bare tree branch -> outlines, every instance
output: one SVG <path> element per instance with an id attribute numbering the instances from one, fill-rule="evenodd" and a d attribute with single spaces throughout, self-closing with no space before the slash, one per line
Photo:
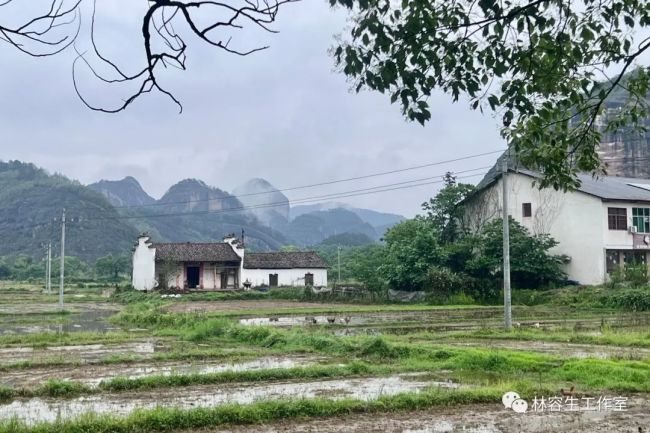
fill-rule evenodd
<path id="1" fill-rule="evenodd" d="M 117 78 L 102 72 L 86 58 L 87 53 L 77 51 L 78 56 L 73 65 L 73 82 L 76 93 L 85 105 L 92 110 L 110 113 L 116 113 L 124 110 L 142 95 L 154 91 L 160 92 L 168 97 L 182 110 L 181 102 L 169 91 L 162 86 L 157 75 L 160 66 L 172 66 L 181 70 L 186 70 L 186 52 L 187 46 L 183 38 L 174 28 L 174 23 L 178 21 L 187 25 L 193 34 L 206 43 L 231 54 L 246 56 L 269 47 L 262 46 L 245 49 L 230 47 L 231 36 L 224 40 L 212 34 L 219 28 L 243 29 L 246 24 L 258 27 L 268 32 L 275 33 L 269 26 L 274 23 L 280 6 L 300 0 L 279 0 L 255 2 L 244 0 L 244 6 L 236 7 L 227 3 L 209 0 L 191 1 L 167 0 L 152 0 L 143 18 L 141 31 L 143 36 L 144 60 L 145 65 L 133 74 L 126 73 L 113 61 L 108 59 L 98 47 L 95 35 L 96 10 L 94 3 L 91 21 L 91 40 L 92 50 L 103 66 L 111 70 Z M 77 69 L 80 60 L 91 71 L 92 75 L 105 83 L 114 84 L 131 82 L 137 83 L 136 90 L 114 107 L 109 108 L 93 104 L 83 95 L 78 86 Z M 198 24 L 199 10 L 205 13 L 200 18 L 214 17 L 208 25 L 202 26 Z M 157 50 L 153 48 L 154 41 L 162 42 L 163 48 Z M 219 20 L 215 17 L 226 14 L 227 18 Z"/>
<path id="2" fill-rule="evenodd" d="M 20 25 L 14 26 L 0 22 L 0 39 L 24 53 L 34 57 L 43 57 L 58 54 L 73 44 L 80 31 L 81 19 L 79 7 L 82 0 L 77 0 L 68 6 L 64 6 L 65 0 L 52 0 L 47 11 L 38 14 Z M 0 8 L 7 6 L 16 0 L 6 0 L 0 3 Z"/>

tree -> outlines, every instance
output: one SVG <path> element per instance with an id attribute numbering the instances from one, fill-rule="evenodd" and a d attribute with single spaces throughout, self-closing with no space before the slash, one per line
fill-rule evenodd
<path id="1" fill-rule="evenodd" d="M 384 239 L 386 243 L 384 259 L 384 263 L 380 268 L 380 273 L 392 288 L 399 290 L 422 290 L 426 283 L 426 274 L 430 267 L 444 261 L 444 252 L 439 244 L 439 228 L 429 220 L 417 215 L 414 219 L 404 221 L 394 226 L 386 232 Z"/>
<path id="2" fill-rule="evenodd" d="M 121 255 L 119 256 L 108 255 L 97 260 L 95 264 L 95 269 L 98 275 L 108 278 L 114 281 L 118 281 L 121 274 L 129 274 L 130 270 L 131 262 L 128 256 Z"/>
<path id="3" fill-rule="evenodd" d="M 231 43 L 232 37 L 225 31 L 242 29 L 247 25 L 270 32 L 276 32 L 271 27 L 281 6 L 299 0 L 243 0 L 240 5 L 234 6 L 229 3 L 209 0 L 149 0 L 143 10 L 141 31 L 143 40 L 143 65 L 134 72 L 127 72 L 115 62 L 103 54 L 96 41 L 96 17 L 95 0 L 92 0 L 92 13 L 90 19 L 90 51 L 86 52 L 77 51 L 78 55 L 73 65 L 73 85 L 78 96 L 89 109 L 113 114 L 125 109 L 141 96 L 155 91 L 166 95 L 182 110 L 182 104 L 160 82 L 158 72 L 169 67 L 185 70 L 187 45 L 185 40 L 189 34 L 224 52 L 240 56 L 246 56 L 269 47 L 236 48 Z M 56 54 L 71 46 L 77 38 L 81 24 L 81 7 L 83 0 L 69 3 L 64 0 L 50 0 L 47 11 L 25 19 L 22 23 L 16 25 L 0 24 L 0 38 L 26 54 L 37 57 Z M 120 102 L 112 107 L 104 107 L 91 103 L 80 90 L 77 76 L 79 64 L 85 65 L 93 77 L 106 84 L 123 86 L 127 93 L 119 98 Z M 0 0 L 0 14 L 3 18 L 11 15 L 22 16 L 16 10 L 16 0 Z M 178 32 L 176 28 L 187 28 L 187 32 Z"/>
<path id="4" fill-rule="evenodd" d="M 555 284 L 561 283 L 566 279 L 566 275 L 562 269 L 562 265 L 568 261 L 568 257 L 561 255 L 554 255 L 549 251 L 559 243 L 547 234 L 531 235 L 527 229 L 514 220 L 510 219 L 511 280 L 515 287 L 533 289 Z M 468 272 L 473 276 L 486 282 L 493 281 L 497 278 L 502 279 L 503 241 L 503 225 L 501 219 L 496 219 L 487 224 L 483 232 L 473 240 L 475 251 L 474 257 L 467 262 Z"/>
<path id="5" fill-rule="evenodd" d="M 540 185 L 558 188 L 576 188 L 579 184 L 577 171 L 602 173 L 606 170 L 595 151 L 602 134 L 626 127 L 642 131 L 649 106 L 647 97 L 650 80 L 647 67 L 639 67 L 640 56 L 650 48 L 650 38 L 636 40 L 634 35 L 650 27 L 650 3 L 646 0 L 533 0 L 522 2 L 507 0 L 402 0 L 330 0 L 332 5 L 342 5 L 354 11 L 355 17 L 350 39 L 344 40 L 334 51 L 335 61 L 345 74 L 355 80 L 357 91 L 366 88 L 389 94 L 392 102 L 400 102 L 405 117 L 423 124 L 431 119 L 427 98 L 437 89 L 450 94 L 453 100 L 468 99 L 471 109 L 488 109 L 501 117 L 502 134 L 512 145 L 522 163 L 545 174 Z M 608 107 L 609 98 L 622 90 L 627 96 L 614 107 Z"/>
<path id="6" fill-rule="evenodd" d="M 465 219 L 465 213 L 461 203 L 474 191 L 475 187 L 470 184 L 457 183 L 456 178 L 450 171 L 444 175 L 444 186 L 435 197 L 422 204 L 422 208 L 426 213 L 426 217 L 431 220 L 433 224 L 439 227 L 440 242 L 444 244 L 449 244 L 456 240 L 467 230 L 463 222 Z"/>

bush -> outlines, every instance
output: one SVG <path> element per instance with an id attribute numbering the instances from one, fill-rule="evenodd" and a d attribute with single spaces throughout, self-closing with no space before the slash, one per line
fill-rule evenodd
<path id="1" fill-rule="evenodd" d="M 427 272 L 425 290 L 433 292 L 437 294 L 444 294 L 448 295 L 458 293 L 466 288 L 466 280 L 465 276 L 457 273 L 448 268 L 436 266 L 431 266 Z"/>
<path id="2" fill-rule="evenodd" d="M 648 269 L 646 265 L 642 264 L 633 264 L 625 267 L 625 279 L 630 283 L 631 287 L 636 288 L 642 287 L 648 283 Z"/>
<path id="3" fill-rule="evenodd" d="M 650 288 L 645 287 L 643 288 L 638 288 L 623 290 L 617 293 L 611 295 L 607 298 L 606 303 L 607 306 L 633 311 L 650 311 Z"/>
<path id="4" fill-rule="evenodd" d="M 559 243 L 546 234 L 538 235 L 531 235 L 527 228 L 510 218 L 510 229 L 511 280 L 513 286 L 519 288 L 534 289 L 558 285 L 567 279 L 562 267 L 569 259 L 565 256 L 552 255 L 549 251 Z M 486 285 L 497 283 L 503 279 L 502 271 L 503 253 L 503 228 L 501 219 L 496 219 L 487 224 L 483 232 L 473 240 L 477 253 L 467 264 L 471 275 L 480 279 L 482 283 Z"/>

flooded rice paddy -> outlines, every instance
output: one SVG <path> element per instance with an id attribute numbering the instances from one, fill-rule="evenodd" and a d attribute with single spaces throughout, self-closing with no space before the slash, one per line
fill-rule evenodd
<path id="1" fill-rule="evenodd" d="M 207 374 L 231 371 L 229 372 L 248 371 L 263 369 L 285 369 L 310 365 L 321 359 L 311 356 L 272 356 L 238 362 L 221 362 L 217 360 L 178 361 L 162 362 L 139 362 L 115 365 L 111 364 L 88 365 L 81 368 L 77 366 L 69 366 L 45 367 L 26 369 L 18 369 L 0 374 L 0 386 L 10 386 L 16 388 L 30 388 L 35 387 L 53 379 L 60 380 L 73 380 L 95 388 L 102 382 L 117 378 L 135 379 L 153 375 L 161 376 Z"/>
<path id="2" fill-rule="evenodd" d="M 102 382 L 117 378 L 135 379 L 153 376 L 191 375 L 313 366 L 322 362 L 346 363 L 352 360 L 326 358 L 317 353 L 284 353 L 275 347 L 238 342 L 236 347 L 202 344 L 162 337 L 150 330 L 133 328 L 126 338 L 114 343 L 70 345 L 0 345 L 0 385 L 16 389 L 34 389 L 53 379 L 74 381 L 95 389 L 87 395 L 67 398 L 59 397 L 17 398 L 0 404 L 0 420 L 17 419 L 31 425 L 41 422 L 74 419 L 85 413 L 108 414 L 123 417 L 138 409 L 169 408 L 185 409 L 218 407 L 227 403 L 247 404 L 271 400 L 326 398 L 336 399 L 351 398 L 368 401 L 405 392 L 420 392 L 428 387 L 457 388 L 459 384 L 445 380 L 449 375 L 458 380 L 451 370 L 396 375 L 310 380 L 261 381 L 210 385 L 193 385 L 111 393 L 97 386 Z M 501 328 L 501 307 L 434 309 L 423 311 L 334 312 L 340 310 L 354 311 L 354 305 L 307 303 L 284 301 L 218 301 L 214 302 L 176 302 L 167 308 L 173 312 L 224 313 L 236 323 L 252 327 L 279 327 L 331 332 L 336 335 L 390 335 L 387 341 L 398 340 L 420 345 L 490 348 L 550 354 L 558 357 L 645 360 L 650 359 L 650 349 L 560 342 L 502 340 L 495 338 L 460 338 L 450 332 Z M 271 433 L 306 431 L 317 433 L 333 432 L 352 433 L 432 433 L 597 432 L 650 433 L 650 409 L 645 395 L 632 396 L 628 412 L 537 413 L 515 414 L 496 403 L 485 405 L 460 405 L 432 410 L 347 416 L 334 419 L 303 419 L 282 421 L 256 426 L 253 431 Z M 13 302 L 2 304 L 0 299 L 0 335 L 23 335 L 43 332 L 69 334 L 81 331 L 111 332 L 121 330 L 107 319 L 121 307 L 109 303 L 71 302 L 62 315 L 54 304 Z M 597 335 L 604 327 L 624 331 L 650 328 L 650 313 L 580 312 L 562 308 L 514 307 L 517 327 L 546 330 L 560 329 Z M 210 351 L 210 356 L 181 361 L 162 352 L 182 353 L 185 348 Z M 210 432 L 253 432 L 249 426 L 206 429 Z M 291 308 L 310 308 L 333 312 L 312 314 L 290 312 Z M 35 364 L 10 369 L 10 364 L 31 361 Z M 380 363 L 385 361 L 363 359 L 367 362 Z M 272 313 L 259 314 L 265 308 Z M 239 350 L 235 356 L 228 350 Z"/>
<path id="3" fill-rule="evenodd" d="M 5 364 L 34 361 L 38 362 L 43 361 L 60 359 L 71 363 L 75 362 L 82 363 L 89 363 L 99 361 L 110 356 L 125 355 L 133 355 L 146 357 L 152 355 L 160 348 L 154 340 L 146 340 L 123 343 L 111 344 L 95 344 L 37 347 L 12 347 L 0 348 L 0 364 Z"/>
<path id="4" fill-rule="evenodd" d="M 104 394 L 80 397 L 66 400 L 60 399 L 36 398 L 21 400 L 15 400 L 7 404 L 0 404 L 0 419 L 16 419 L 31 425 L 41 421 L 70 420 L 86 413 L 126 416 L 137 409 L 153 409 L 157 407 L 169 407 L 185 409 L 198 408 L 210 408 L 229 403 L 251 404 L 257 401 L 325 397 L 333 399 L 352 398 L 368 401 L 383 396 L 407 392 L 418 392 L 430 386 L 450 387 L 458 385 L 430 381 L 424 376 L 411 374 L 383 377 L 330 380 L 306 382 L 263 383 L 259 384 L 194 386 L 149 392 L 134 392 L 127 394 Z"/>
<path id="5" fill-rule="evenodd" d="M 306 420 L 289 422 L 277 422 L 254 427 L 256 433 L 291 433 L 295 432 L 326 433 L 334 432 L 339 433 L 647 433 L 650 422 L 650 405 L 647 400 L 637 398 L 630 400 L 630 407 L 626 412 L 603 411 L 575 412 L 550 412 L 517 414 L 499 404 L 470 405 L 446 408 L 435 408 L 427 410 L 381 414 L 357 414 L 334 418 Z M 242 433 L 252 431 L 246 425 L 208 430 L 212 433 Z"/>

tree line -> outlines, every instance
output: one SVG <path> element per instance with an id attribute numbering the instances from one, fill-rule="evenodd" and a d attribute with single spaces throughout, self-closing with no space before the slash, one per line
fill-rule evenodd
<path id="1" fill-rule="evenodd" d="M 65 275 L 67 280 L 78 281 L 88 281 L 119 282 L 130 278 L 132 266 L 131 257 L 127 255 L 108 255 L 98 259 L 93 263 L 86 262 L 77 257 L 71 256 L 65 256 Z M 0 279 L 9 280 L 30 281 L 41 280 L 45 278 L 45 260 L 25 255 L 16 255 L 14 256 L 0 256 Z M 52 280 L 54 286 L 60 273 L 60 259 L 56 256 L 52 261 Z"/>
<path id="2" fill-rule="evenodd" d="M 394 226 L 385 233 L 382 244 L 341 247 L 341 281 L 356 281 L 375 291 L 385 291 L 389 289 L 408 291 L 425 291 L 429 296 L 442 298 L 463 294 L 478 300 L 497 299 L 502 285 L 502 219 L 494 218 L 475 231 L 462 224 L 466 201 L 475 189 L 473 185 L 457 183 L 455 177 L 448 173 L 445 177 L 445 187 L 434 197 L 422 205 L 423 214 Z M 569 258 L 550 251 L 559 243 L 547 234 L 532 234 L 528 229 L 511 219 L 510 223 L 511 273 L 512 284 L 516 287 L 530 289 L 546 288 L 561 285 L 567 280 L 562 266 Z M 330 281 L 336 281 L 338 274 L 338 246 L 321 245 L 315 248 L 330 265 Z"/>

